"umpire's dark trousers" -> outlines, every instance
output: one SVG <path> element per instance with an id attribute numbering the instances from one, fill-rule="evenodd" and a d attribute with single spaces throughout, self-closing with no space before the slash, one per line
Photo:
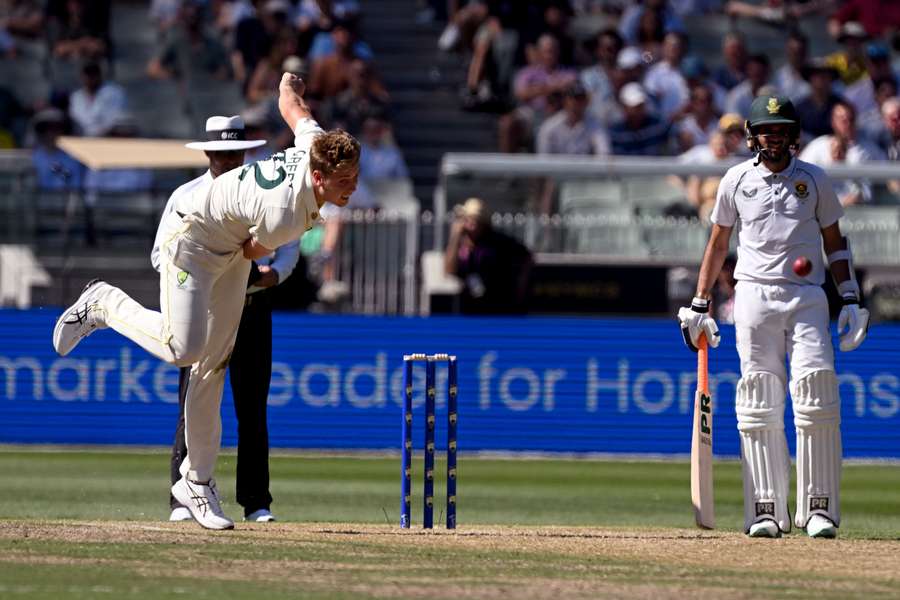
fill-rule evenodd
<path id="1" fill-rule="evenodd" d="M 267 399 L 270 385 L 272 356 L 272 334 L 271 301 L 268 291 L 261 291 L 247 296 L 229 366 L 230 379 L 238 428 L 238 440 L 236 486 L 236 500 L 244 509 L 245 516 L 260 509 L 270 509 L 272 499 L 269 489 L 267 410 Z M 180 415 L 171 456 L 171 478 L 173 484 L 181 478 L 179 468 L 186 455 L 186 445 L 184 431 L 184 407 L 191 368 L 181 368 L 179 376 L 179 399 Z M 179 504 L 170 494 L 170 505 L 174 509 Z"/>

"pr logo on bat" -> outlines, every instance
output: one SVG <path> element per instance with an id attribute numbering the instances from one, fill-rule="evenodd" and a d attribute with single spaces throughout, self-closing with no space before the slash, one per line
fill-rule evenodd
<path id="1" fill-rule="evenodd" d="M 711 414 L 711 397 L 705 394 L 701 394 L 700 399 L 700 409 L 701 413 L 700 420 L 700 425 L 701 433 L 707 436 L 711 434 L 710 418 Z M 700 442 L 711 446 L 711 442 L 708 437 L 702 437 Z"/>

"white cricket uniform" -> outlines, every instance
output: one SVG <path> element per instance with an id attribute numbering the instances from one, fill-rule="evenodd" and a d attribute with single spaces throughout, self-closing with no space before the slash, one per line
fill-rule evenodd
<path id="1" fill-rule="evenodd" d="M 213 474 L 221 436 L 220 406 L 225 371 L 242 313 L 251 262 L 243 257 L 243 243 L 251 238 L 271 250 L 295 240 L 320 219 L 309 167 L 309 151 L 313 138 L 323 131 L 313 119 L 300 120 L 295 130 L 295 146 L 264 160 L 240 167 L 207 182 L 202 177 L 179 188 L 171 199 L 172 210 L 163 215 L 157 235 L 160 252 L 154 257 L 160 271 L 160 312 L 146 309 L 115 287 L 105 286 L 100 302 L 108 325 L 164 361 L 180 366 L 192 365 L 185 418 L 188 453 L 181 472 L 193 481 L 207 481 Z"/>
<path id="2" fill-rule="evenodd" d="M 767 371 L 787 381 L 784 359 L 786 353 L 791 357 L 792 376 L 799 377 L 812 370 L 835 368 L 830 337 L 827 300 L 821 287 L 825 276 L 821 229 L 836 223 L 844 213 L 828 178 L 819 167 L 794 158 L 784 171 L 774 174 L 754 158 L 730 168 L 719 184 L 716 203 L 710 217 L 713 223 L 729 227 L 738 226 L 737 261 L 735 277 L 738 281 L 735 297 L 734 316 L 742 373 Z M 802 256 L 809 258 L 813 266 L 811 273 L 805 277 L 794 274 L 792 267 L 794 260 Z"/>
<path id="3" fill-rule="evenodd" d="M 784 430 L 785 391 L 791 390 L 797 439 L 797 506 L 794 523 L 804 528 L 812 514 L 819 512 L 839 524 L 840 438 L 840 406 L 829 327 L 828 301 L 821 287 L 825 274 L 821 229 L 835 224 L 844 212 L 825 173 L 818 167 L 793 157 L 787 168 L 775 174 L 755 158 L 730 168 L 720 183 L 711 222 L 725 227 L 738 226 L 736 288 L 733 314 L 742 376 L 736 387 L 735 407 L 741 441 L 744 494 L 744 530 L 749 532 L 754 524 L 771 518 L 782 531 L 790 531 L 792 519 L 788 508 L 790 460 Z M 793 272 L 792 263 L 803 255 L 814 265 L 809 275 L 802 277 Z M 790 360 L 790 381 L 785 366 L 785 354 Z"/>

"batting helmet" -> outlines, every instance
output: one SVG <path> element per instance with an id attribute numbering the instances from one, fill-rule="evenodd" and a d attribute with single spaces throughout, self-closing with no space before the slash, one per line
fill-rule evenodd
<path id="1" fill-rule="evenodd" d="M 759 96 L 753 100 L 750 109 L 749 118 L 746 123 L 746 128 L 752 132 L 757 126 L 767 124 L 786 124 L 799 128 L 799 122 L 796 110 L 793 104 L 788 98 L 781 96 Z"/>
<path id="2" fill-rule="evenodd" d="M 752 151 L 759 152 L 761 148 L 756 137 L 759 133 L 758 128 L 763 125 L 789 125 L 789 131 L 786 137 L 786 148 L 796 147 L 799 142 L 800 126 L 796 110 L 793 104 L 786 96 L 758 96 L 751 103 L 749 117 L 745 123 L 745 127 L 747 131 L 747 144 Z"/>

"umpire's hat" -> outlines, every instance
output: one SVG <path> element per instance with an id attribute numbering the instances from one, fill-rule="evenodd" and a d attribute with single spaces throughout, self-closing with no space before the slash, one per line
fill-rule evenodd
<path id="1" fill-rule="evenodd" d="M 206 122 L 207 141 L 186 143 L 186 147 L 191 149 L 208 151 L 212 152 L 244 150 L 261 146 L 266 144 L 266 140 L 247 140 L 245 136 L 245 127 L 243 119 L 236 115 L 231 117 L 219 116 L 209 117 Z"/>

